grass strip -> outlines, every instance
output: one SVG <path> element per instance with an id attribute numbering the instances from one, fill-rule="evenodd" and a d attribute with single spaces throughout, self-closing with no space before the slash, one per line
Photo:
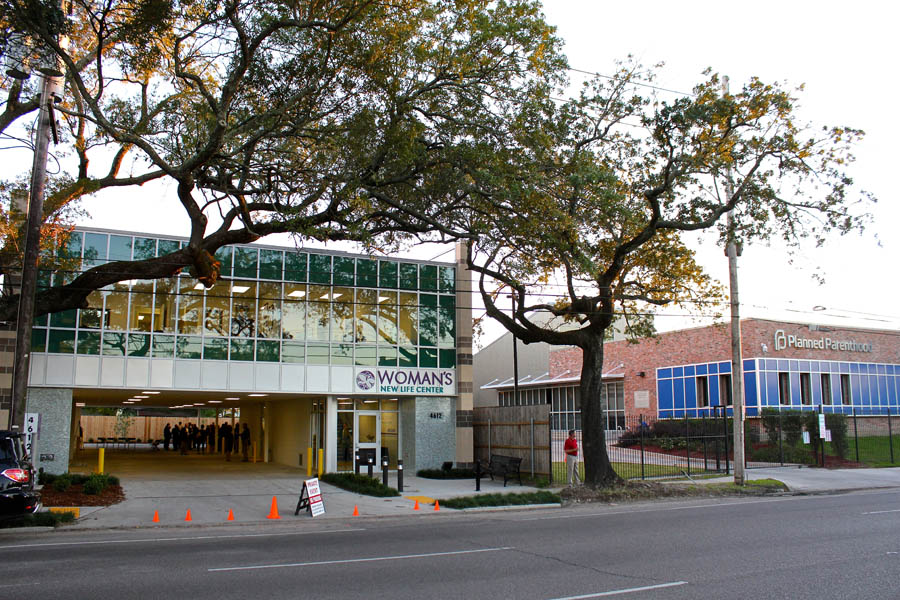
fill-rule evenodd
<path id="1" fill-rule="evenodd" d="M 441 507 L 459 509 L 485 507 L 510 506 L 516 506 L 536 504 L 557 504 L 561 502 L 560 495 L 549 491 L 540 491 L 527 493 L 489 494 L 443 499 L 439 500 Z"/>

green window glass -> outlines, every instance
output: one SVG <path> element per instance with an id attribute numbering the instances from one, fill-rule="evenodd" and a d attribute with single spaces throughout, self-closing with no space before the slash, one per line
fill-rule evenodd
<path id="1" fill-rule="evenodd" d="M 328 364 L 329 360 L 329 344 L 325 343 L 309 343 L 307 346 L 307 364 L 321 365 Z"/>
<path id="2" fill-rule="evenodd" d="M 379 343 L 397 344 L 397 315 L 398 309 L 397 292 L 380 291 L 378 297 L 378 323 Z"/>
<path id="3" fill-rule="evenodd" d="M 428 294 L 419 294 L 420 307 L 419 322 L 419 344 L 422 346 L 437 346 L 437 335 L 438 331 L 437 326 L 438 321 L 437 314 L 437 296 Z"/>
<path id="4" fill-rule="evenodd" d="M 145 357 L 150 355 L 151 336 L 148 334 L 135 334 L 133 333 L 128 335 L 127 350 L 127 355 L 132 356 Z"/>
<path id="5" fill-rule="evenodd" d="M 439 296 L 439 303 L 438 321 L 439 325 L 439 346 L 455 346 L 455 296 Z"/>
<path id="6" fill-rule="evenodd" d="M 284 283 L 284 299 L 282 305 L 282 317 L 281 322 L 283 339 L 301 340 L 305 339 L 306 304 L 305 299 L 307 286 L 303 284 Z"/>
<path id="7" fill-rule="evenodd" d="M 352 343 L 354 339 L 354 289 L 349 287 L 334 287 L 332 293 L 332 304 L 331 308 L 332 314 L 331 321 L 332 331 L 332 340 L 339 342 Z"/>
<path id="8" fill-rule="evenodd" d="M 79 331 L 77 341 L 77 354 L 88 355 L 100 355 L 100 332 L 93 332 Z"/>
<path id="9" fill-rule="evenodd" d="M 71 233 L 68 237 L 59 247 L 57 251 L 57 256 L 61 258 L 80 258 L 82 252 L 83 236 L 82 232 L 76 232 Z"/>
<path id="10" fill-rule="evenodd" d="M 451 292 L 455 291 L 455 267 L 447 267 L 441 266 L 439 269 L 439 288 L 441 292 Z"/>
<path id="11" fill-rule="evenodd" d="M 373 343 L 377 341 L 377 291 L 372 289 L 356 289 L 356 297 L 354 326 L 355 342 L 371 342 Z"/>
<path id="12" fill-rule="evenodd" d="M 109 241 L 109 261 L 130 261 L 132 258 L 132 238 L 129 236 L 111 235 Z"/>
<path id="13" fill-rule="evenodd" d="M 398 271 L 398 263 L 391 261 L 387 261 L 379 260 L 379 287 L 397 289 Z"/>
<path id="14" fill-rule="evenodd" d="M 325 341 L 329 341 L 330 309 L 330 288 L 326 286 L 309 285 L 309 290 L 307 306 L 307 340 Z"/>
<path id="15" fill-rule="evenodd" d="M 88 308 L 79 309 L 79 325 L 81 328 L 94 329 L 100 329 L 102 321 L 103 309 L 103 294 L 99 291 L 93 291 L 88 296 L 86 300 Z"/>
<path id="16" fill-rule="evenodd" d="M 419 367 L 426 368 L 433 368 L 437 367 L 438 360 L 437 349 L 431 348 L 419 348 Z"/>
<path id="17" fill-rule="evenodd" d="M 180 244 L 178 241 L 168 240 L 158 240 L 158 252 L 157 256 L 164 256 L 177 251 L 180 249 Z"/>
<path id="18" fill-rule="evenodd" d="M 398 363 L 400 367 L 417 367 L 417 352 L 415 347 L 411 347 L 401 346 L 399 349 L 399 361 Z"/>
<path id="19" fill-rule="evenodd" d="M 378 366 L 397 366 L 397 350 L 396 346 L 378 346 Z"/>
<path id="20" fill-rule="evenodd" d="M 287 363 L 305 363 L 305 346 L 303 342 L 291 342 L 285 341 L 282 345 L 282 362 Z"/>
<path id="21" fill-rule="evenodd" d="M 233 248 L 229 246 L 224 247 L 220 248 L 216 251 L 214 256 L 216 260 L 220 262 L 220 277 L 232 277 L 232 262 Z"/>
<path id="22" fill-rule="evenodd" d="M 108 234 L 89 233 L 85 233 L 84 246 L 84 252 L 83 269 L 85 270 L 106 263 L 107 253 Z"/>
<path id="23" fill-rule="evenodd" d="M 150 332 L 152 327 L 153 307 L 153 290 L 154 282 L 149 280 L 139 280 L 132 286 L 130 297 L 131 301 L 130 316 L 130 330 L 137 331 Z"/>
<path id="24" fill-rule="evenodd" d="M 410 263 L 401 263 L 399 267 L 400 273 L 400 289 L 413 290 L 418 289 L 418 265 Z"/>
<path id="25" fill-rule="evenodd" d="M 369 287 L 373 288 L 378 286 L 378 279 L 377 275 L 378 263 L 375 259 L 357 259 L 356 270 L 356 285 L 359 287 Z"/>
<path id="26" fill-rule="evenodd" d="M 128 306 L 130 293 L 128 282 L 120 282 L 101 290 L 106 296 L 104 319 L 104 328 L 108 330 L 125 331 L 128 325 Z"/>
<path id="27" fill-rule="evenodd" d="M 189 277 L 179 277 L 179 283 L 180 293 L 178 308 L 178 332 L 182 334 L 200 334 L 201 320 L 203 309 L 203 286 Z"/>
<path id="28" fill-rule="evenodd" d="M 176 320 L 176 287 L 178 282 L 177 278 L 168 278 L 156 280 L 156 292 L 154 302 L 153 331 L 157 332 L 174 333 Z"/>
<path id="29" fill-rule="evenodd" d="M 456 368 L 456 349 L 439 349 L 440 367 L 443 368 Z"/>
<path id="30" fill-rule="evenodd" d="M 310 283 L 331 284 L 331 256 L 322 254 L 309 254 L 309 279 Z"/>
<path id="31" fill-rule="evenodd" d="M 437 291 L 438 287 L 437 272 L 437 267 L 433 265 L 421 265 L 420 268 L 421 289 L 428 291 Z"/>
<path id="32" fill-rule="evenodd" d="M 288 281 L 299 282 L 307 282 L 307 253 L 285 252 L 284 280 Z"/>
<path id="33" fill-rule="evenodd" d="M 239 247 L 234 249 L 234 277 L 245 278 L 257 278 L 258 249 L 254 248 L 247 248 Z"/>
<path id="34" fill-rule="evenodd" d="M 202 338 L 193 336 L 178 336 L 176 344 L 176 357 L 183 359 L 200 359 L 203 351 L 203 342 Z M 224 346 L 225 340 L 217 340 L 218 343 Z M 226 357 L 223 353 L 223 359 Z"/>
<path id="35" fill-rule="evenodd" d="M 331 364 L 346 365 L 353 364 L 353 344 L 332 344 L 331 349 Z"/>
<path id="36" fill-rule="evenodd" d="M 68 310 L 50 314 L 50 325 L 54 327 L 69 327 L 73 328 L 76 326 L 77 310 L 75 309 L 71 309 Z"/>
<path id="37" fill-rule="evenodd" d="M 254 340 L 242 339 L 231 339 L 231 352 L 230 359 L 236 361 L 252 361 L 254 358 Z"/>
<path id="38" fill-rule="evenodd" d="M 418 313 L 417 306 L 418 299 L 417 294 L 400 292 L 399 295 L 398 326 L 398 336 L 400 345 L 418 345 L 418 326 L 417 317 Z"/>
<path id="39" fill-rule="evenodd" d="M 275 250 L 261 249 L 259 260 L 259 279 L 281 280 L 282 276 L 282 265 L 284 253 L 281 251 Z"/>
<path id="40" fill-rule="evenodd" d="M 127 337 L 125 333 L 121 333 L 105 332 L 103 336 L 102 354 L 106 356 L 125 356 L 126 350 Z"/>
<path id="41" fill-rule="evenodd" d="M 354 285 L 355 273 L 354 275 L 355 263 L 355 259 L 347 257 L 337 256 L 334 259 L 334 285 L 349 286 Z"/>
<path id="42" fill-rule="evenodd" d="M 49 332 L 49 338 L 47 348 L 47 352 L 52 353 L 58 353 L 73 354 L 75 350 L 75 331 L 71 330 L 59 330 L 51 329 Z"/>
<path id="43" fill-rule="evenodd" d="M 230 335 L 244 337 L 254 337 L 256 333 L 256 317 L 257 283 L 253 281 L 244 280 L 231 282 L 231 290 L 232 302 Z"/>
<path id="44" fill-rule="evenodd" d="M 228 360 L 228 340 L 221 338 L 203 338 L 203 358 L 206 360 Z"/>
<path id="45" fill-rule="evenodd" d="M 230 323 L 230 295 L 231 281 L 218 280 L 217 284 L 207 290 L 203 326 L 204 334 L 218 336 L 227 336 L 229 331 Z"/>
<path id="46" fill-rule="evenodd" d="M 172 358 L 174 355 L 175 337 L 171 335 L 153 335 L 152 348 L 153 357 L 158 358 Z"/>
<path id="47" fill-rule="evenodd" d="M 156 239 L 150 238 L 136 237 L 134 240 L 134 260 L 140 260 L 147 259 L 156 257 L 156 249 L 157 243 Z"/>
<path id="48" fill-rule="evenodd" d="M 83 234 L 80 232 L 72 232 L 67 239 L 62 240 L 57 250 L 57 255 L 60 260 L 59 270 L 55 273 L 55 285 L 63 285 L 72 281 L 81 269 L 81 258 L 83 242 Z"/>
<path id="49" fill-rule="evenodd" d="M 47 330 L 39 328 L 32 329 L 31 344 L 31 352 L 47 352 Z"/>
<path id="50" fill-rule="evenodd" d="M 282 315 L 281 308 L 282 304 L 281 299 L 281 283 L 273 283 L 259 282 L 258 307 L 257 336 L 261 338 L 271 338 L 276 339 L 281 336 L 281 327 Z"/>
<path id="51" fill-rule="evenodd" d="M 362 366 L 375 366 L 377 363 L 377 348 L 374 346 L 356 346 L 355 353 L 355 364 Z"/>
<path id="52" fill-rule="evenodd" d="M 271 362 L 279 362 L 280 358 L 279 346 L 279 342 L 274 340 L 257 340 L 256 357 L 256 361 Z"/>

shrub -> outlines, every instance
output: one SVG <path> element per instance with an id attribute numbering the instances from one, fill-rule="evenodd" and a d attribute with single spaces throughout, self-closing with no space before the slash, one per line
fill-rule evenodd
<path id="1" fill-rule="evenodd" d="M 93 474 L 86 479 L 83 485 L 83 490 L 85 494 L 91 495 L 95 495 L 99 494 L 109 486 L 109 476 L 105 474 Z"/>
<path id="2" fill-rule="evenodd" d="M 439 469 L 426 469 L 418 470 L 416 475 L 420 477 L 432 479 L 467 479 L 476 477 L 473 469 L 460 469 L 454 468 L 449 470 Z"/>
<path id="3" fill-rule="evenodd" d="M 547 491 L 538 491 L 540 492 L 497 494 L 491 494 L 443 499 L 439 501 L 441 506 L 458 509 L 480 507 L 507 506 L 517 506 L 533 504 L 554 504 L 562 502 L 559 494 Z"/>
<path id="4" fill-rule="evenodd" d="M 73 482 L 72 476 L 68 474 L 65 474 L 54 478 L 52 485 L 55 490 L 60 492 L 64 492 L 68 490 L 71 486 Z"/>
<path id="5" fill-rule="evenodd" d="M 60 524 L 73 522 L 75 519 L 73 512 L 40 512 L 38 513 L 24 515 L 21 517 L 1 522 L 0 527 L 4 528 L 23 527 L 48 526 L 57 526 Z"/>
<path id="6" fill-rule="evenodd" d="M 44 472 L 42 468 L 38 471 L 38 483 L 42 485 L 49 485 L 53 483 L 56 479 L 58 475 L 50 473 Z"/>

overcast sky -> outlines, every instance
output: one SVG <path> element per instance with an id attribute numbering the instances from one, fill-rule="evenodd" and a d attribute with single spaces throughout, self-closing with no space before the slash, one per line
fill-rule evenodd
<path id="1" fill-rule="evenodd" d="M 896 283 L 900 246 L 893 230 L 900 214 L 888 180 L 897 173 L 894 144 L 899 138 L 896 110 L 898 84 L 894 64 L 899 54 L 895 21 L 887 3 L 865 2 L 654 2 L 602 2 L 598 0 L 545 0 L 547 21 L 559 28 L 572 68 L 610 74 L 616 60 L 632 54 L 645 64 L 666 63 L 656 80 L 660 87 L 689 92 L 707 66 L 730 77 L 732 89 L 738 89 L 750 76 L 807 85 L 801 97 L 801 117 L 818 125 L 845 125 L 866 130 L 866 140 L 856 149 L 857 162 L 851 169 L 859 187 L 876 195 L 880 202 L 872 208 L 875 223 L 862 235 L 834 239 L 823 248 L 805 247 L 790 266 L 780 248 L 746 247 L 740 265 L 742 316 L 767 317 L 806 322 L 900 329 L 900 311 L 894 297 L 900 286 Z M 85 225 L 184 235 L 188 226 L 176 201 L 173 183 L 142 190 L 143 205 L 129 198 L 129 210 L 124 211 L 119 190 L 84 203 L 91 214 Z M 727 283 L 727 260 L 710 238 L 696 242 L 701 262 L 718 280 Z M 656 326 L 663 331 L 702 324 L 678 312 L 658 317 Z M 479 347 L 501 334 L 501 328 L 488 326 Z M 418 258 L 433 259 L 443 250 L 432 248 L 415 253 Z M 827 281 L 821 286 L 811 276 L 818 269 Z M 182 226 L 172 231 L 173 213 Z M 439 259 L 453 261 L 452 251 Z"/>

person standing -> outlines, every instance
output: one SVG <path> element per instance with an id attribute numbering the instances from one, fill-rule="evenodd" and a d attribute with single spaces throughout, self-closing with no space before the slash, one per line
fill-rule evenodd
<path id="1" fill-rule="evenodd" d="M 244 423 L 240 436 L 242 452 L 242 462 L 249 462 L 249 448 L 251 441 L 251 434 L 248 423 Z"/>
<path id="2" fill-rule="evenodd" d="M 172 437 L 172 433 L 170 424 L 166 422 L 163 432 L 164 450 L 168 451 L 169 447 Z"/>
<path id="3" fill-rule="evenodd" d="M 569 486 L 573 486 L 573 481 L 578 481 L 578 483 L 583 483 L 580 475 L 578 471 L 578 444 L 574 429 L 569 430 L 568 437 L 564 444 L 564 451 L 566 460 L 567 474 L 567 481 Z"/>
<path id="4" fill-rule="evenodd" d="M 225 461 L 230 461 L 231 459 L 233 440 L 233 432 L 230 424 L 226 423 L 222 427 L 222 435 L 225 453 Z"/>

